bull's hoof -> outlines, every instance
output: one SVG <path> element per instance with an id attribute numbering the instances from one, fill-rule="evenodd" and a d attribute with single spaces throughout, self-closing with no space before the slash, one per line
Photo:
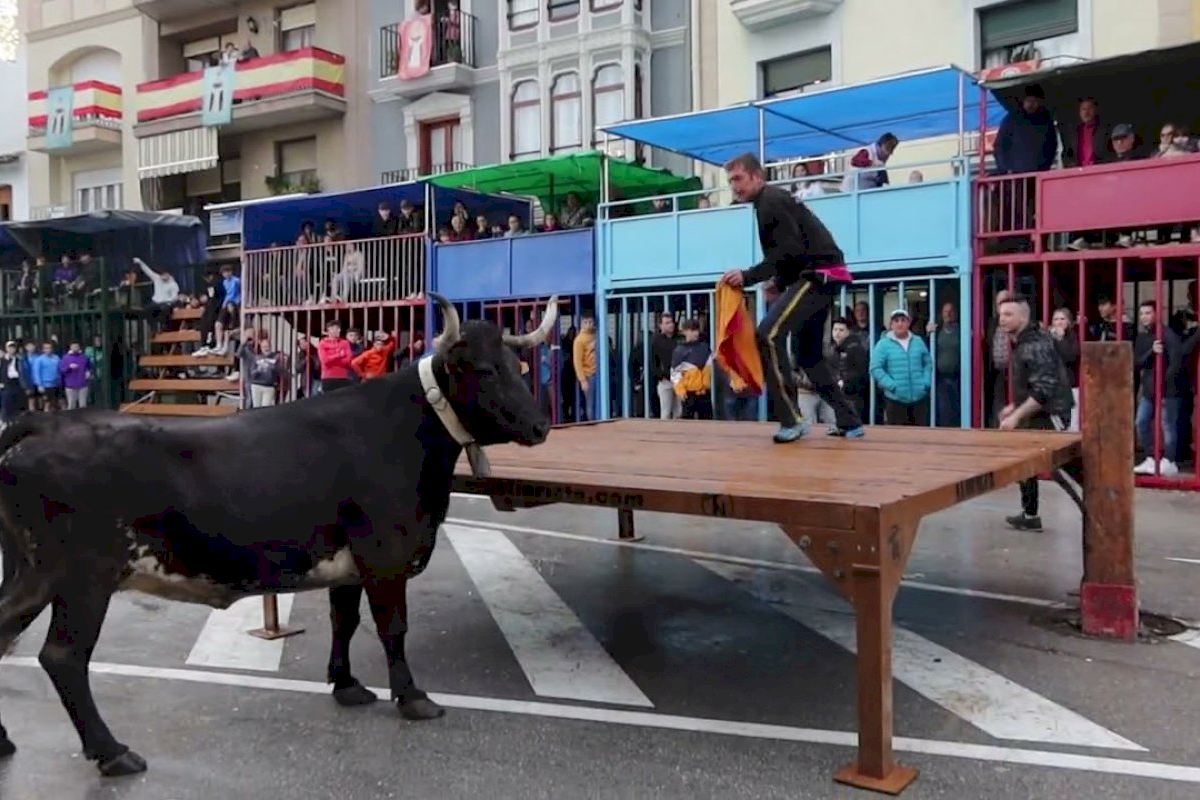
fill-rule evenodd
<path id="1" fill-rule="evenodd" d="M 435 719 L 444 716 L 445 710 L 440 706 L 427 698 L 420 698 L 397 703 L 400 712 L 405 719 L 416 721 Z"/>
<path id="2" fill-rule="evenodd" d="M 138 774 L 147 770 L 147 764 L 145 760 L 132 750 L 128 750 L 110 760 L 98 762 L 98 769 L 103 777 L 117 777 Z"/>
<path id="3" fill-rule="evenodd" d="M 375 702 L 379 699 L 377 695 L 356 680 L 352 685 L 340 688 L 335 688 L 332 693 L 335 700 L 338 704 L 347 707 L 367 705 Z"/>
<path id="4" fill-rule="evenodd" d="M 14 743 L 6 737 L 0 737 L 0 758 L 10 757 L 16 753 L 16 747 Z"/>

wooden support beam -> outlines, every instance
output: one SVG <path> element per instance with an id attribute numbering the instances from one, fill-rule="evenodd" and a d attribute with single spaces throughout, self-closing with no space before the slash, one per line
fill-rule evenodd
<path id="1" fill-rule="evenodd" d="M 1129 342 L 1084 342 L 1081 357 L 1081 393 L 1088 401 L 1081 418 L 1084 499 L 1083 534 L 1084 573 L 1080 593 L 1083 631 L 1088 634 L 1134 642 L 1140 624 L 1133 555 L 1134 511 L 1133 354 Z"/>
<path id="2" fill-rule="evenodd" d="M 633 508 L 625 507 L 618 507 L 618 538 L 622 541 L 635 542 L 642 541 L 644 537 L 637 535 L 635 525 Z"/>
<path id="3" fill-rule="evenodd" d="M 302 633 L 305 629 L 301 627 L 280 627 L 277 597 L 274 593 L 263 594 L 263 609 L 264 623 L 262 628 L 248 631 L 250 635 L 267 640 L 282 638 Z"/>

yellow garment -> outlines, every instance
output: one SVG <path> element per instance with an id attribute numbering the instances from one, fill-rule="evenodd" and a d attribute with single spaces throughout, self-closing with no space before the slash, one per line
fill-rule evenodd
<path id="1" fill-rule="evenodd" d="M 577 334 L 573 344 L 573 363 L 577 379 L 583 381 L 589 380 L 597 373 L 596 336 L 594 332 L 582 331 Z"/>
<path id="2" fill-rule="evenodd" d="M 705 394 L 710 391 L 712 383 L 712 373 L 711 362 L 699 368 L 681 372 L 678 380 L 673 383 L 675 394 L 682 399 L 692 394 Z"/>
<path id="3" fill-rule="evenodd" d="M 757 344 L 755 327 L 743 300 L 742 290 L 722 282 L 716 286 L 716 301 L 717 317 L 715 358 L 729 378 L 731 387 L 736 392 L 750 390 L 755 394 L 761 394 L 765 385 L 763 367 Z"/>

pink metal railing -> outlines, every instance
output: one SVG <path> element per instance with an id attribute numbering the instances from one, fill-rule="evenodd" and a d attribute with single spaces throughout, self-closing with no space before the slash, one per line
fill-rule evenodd
<path id="1" fill-rule="evenodd" d="M 400 236 L 282 247 L 247 251 L 243 257 L 243 301 L 245 309 L 264 310 L 290 309 L 328 305 L 373 305 L 423 302 L 427 268 L 427 240 L 421 233 Z"/>

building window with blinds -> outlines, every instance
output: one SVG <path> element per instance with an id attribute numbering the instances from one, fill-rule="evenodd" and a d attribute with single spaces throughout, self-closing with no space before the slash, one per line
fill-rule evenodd
<path id="1" fill-rule="evenodd" d="M 831 48 L 825 47 L 797 53 L 760 63 L 761 97 L 766 98 L 803 91 L 810 87 L 832 81 L 832 67 Z"/>
<path id="2" fill-rule="evenodd" d="M 512 96 L 511 109 L 512 160 L 540 156 L 542 147 L 541 138 L 540 90 L 537 82 L 533 80 L 525 80 L 515 84 Z"/>
<path id="3" fill-rule="evenodd" d="M 582 109 L 579 76 L 575 71 L 557 75 L 552 85 L 551 96 L 551 153 L 557 153 L 578 150 L 582 144 Z"/>
<path id="4" fill-rule="evenodd" d="M 278 10 L 278 26 L 280 38 L 280 49 L 283 53 L 315 46 L 316 12 L 316 4 L 311 2 Z"/>
<path id="5" fill-rule="evenodd" d="M 625 120 L 625 90 L 624 75 L 620 66 L 615 63 L 599 67 L 593 78 L 592 89 L 593 135 L 600 128 Z M 594 147 L 599 145 L 602 137 L 596 137 L 592 143 Z"/>
<path id="6" fill-rule="evenodd" d="M 981 9 L 978 13 L 980 44 L 980 66 L 987 69 L 1025 61 L 1043 61 L 1054 57 L 1080 54 L 1078 0 L 1017 0 Z"/>
<path id="7" fill-rule="evenodd" d="M 519 30 L 536 26 L 539 20 L 541 0 L 508 0 L 508 21 L 510 30 Z"/>
<path id="8" fill-rule="evenodd" d="M 283 191 L 302 191 L 304 186 L 316 184 L 318 178 L 317 171 L 317 141 L 315 137 L 277 142 L 277 177 Z"/>

